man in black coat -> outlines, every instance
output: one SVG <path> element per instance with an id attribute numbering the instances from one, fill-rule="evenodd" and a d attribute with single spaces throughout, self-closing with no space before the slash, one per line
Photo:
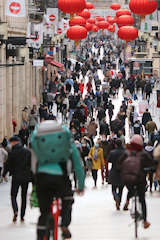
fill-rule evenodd
<path id="1" fill-rule="evenodd" d="M 152 118 L 150 113 L 147 108 L 146 110 L 143 114 L 142 119 L 142 123 L 144 126 L 145 128 L 147 123 L 147 122 L 151 121 Z"/>
<path id="2" fill-rule="evenodd" d="M 31 180 L 31 153 L 28 149 L 23 147 L 20 140 L 17 136 L 12 136 L 14 137 L 11 137 L 9 141 L 10 141 L 12 148 L 11 152 L 9 152 L 8 157 L 8 159 L 4 167 L 3 176 L 4 179 L 8 171 L 12 177 L 11 192 L 11 199 L 13 211 L 14 213 L 13 222 L 17 222 L 18 210 L 18 205 L 16 200 L 19 188 L 20 186 L 21 188 L 21 213 L 20 218 L 21 216 L 21 222 L 25 221 L 24 220 L 25 213 L 26 207 L 26 203 L 27 195 L 28 185 Z"/>
<path id="3" fill-rule="evenodd" d="M 115 142 L 115 149 L 111 151 L 108 157 L 108 162 L 112 163 L 112 167 L 109 174 L 109 183 L 111 183 L 112 187 L 112 191 L 113 197 L 115 201 L 116 205 L 116 209 L 119 210 L 120 210 L 120 206 L 121 202 L 122 194 L 124 186 L 124 185 L 121 178 L 120 172 L 118 166 L 118 161 L 122 155 L 123 155 L 125 151 L 123 147 L 122 146 L 122 141 L 119 139 L 118 138 Z"/>

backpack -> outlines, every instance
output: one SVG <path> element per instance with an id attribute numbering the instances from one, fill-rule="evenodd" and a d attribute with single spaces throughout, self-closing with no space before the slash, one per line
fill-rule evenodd
<path id="1" fill-rule="evenodd" d="M 141 169 L 141 162 L 140 155 L 134 152 L 131 152 L 128 156 L 122 163 L 121 172 L 121 176 L 124 184 L 127 185 L 135 185 L 140 183 L 141 181 L 142 172 Z"/>
<path id="2" fill-rule="evenodd" d="M 141 132 L 141 125 L 139 123 L 135 123 L 133 127 L 134 129 L 134 134 L 139 134 L 140 136 Z"/>

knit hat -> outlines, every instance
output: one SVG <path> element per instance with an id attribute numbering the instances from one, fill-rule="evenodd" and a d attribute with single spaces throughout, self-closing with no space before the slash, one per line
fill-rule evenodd
<path id="1" fill-rule="evenodd" d="M 141 136 L 137 134 L 135 134 L 131 139 L 130 144 L 127 145 L 127 149 L 131 151 L 142 151 L 143 147 L 143 140 Z"/>
<path id="2" fill-rule="evenodd" d="M 141 136 L 137 134 L 135 134 L 131 139 L 130 143 L 132 144 L 135 143 L 141 146 L 143 146 L 143 140 Z"/>

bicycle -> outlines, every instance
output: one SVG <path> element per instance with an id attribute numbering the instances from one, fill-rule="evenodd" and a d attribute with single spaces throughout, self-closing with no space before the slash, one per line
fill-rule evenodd
<path id="1" fill-rule="evenodd" d="M 55 199 L 57 200 L 54 200 L 51 206 L 51 215 L 48 219 L 47 223 L 46 224 L 46 233 L 44 237 L 43 236 L 43 240 L 50 240 L 50 239 L 54 240 L 58 240 L 58 230 L 59 224 L 60 208 L 60 204 L 59 199 Z"/>
<path id="2" fill-rule="evenodd" d="M 135 237 L 137 240 L 138 236 L 138 223 L 143 220 L 141 205 L 139 201 L 137 202 L 138 195 L 137 191 L 137 187 L 135 185 L 134 187 L 134 195 L 132 199 L 132 207 L 130 211 L 131 218 L 134 219 L 135 229 Z"/>

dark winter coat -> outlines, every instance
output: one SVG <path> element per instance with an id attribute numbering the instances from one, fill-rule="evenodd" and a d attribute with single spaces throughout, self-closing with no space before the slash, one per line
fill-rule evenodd
<path id="1" fill-rule="evenodd" d="M 31 175 L 32 177 L 31 170 L 31 153 L 29 149 L 25 148 L 20 144 L 16 144 L 9 153 L 8 155 L 8 159 L 6 163 L 4 168 L 3 177 L 8 173 L 6 172 L 10 172 L 11 177 L 12 175 L 12 180 L 21 183 L 29 182 L 32 180 Z"/>
<path id="2" fill-rule="evenodd" d="M 100 125 L 100 135 L 104 135 L 103 134 L 107 136 L 110 135 L 109 127 L 107 123 L 103 122 L 101 122 Z"/>
<path id="3" fill-rule="evenodd" d="M 123 183 L 121 177 L 120 170 L 118 168 L 118 163 L 119 159 L 124 153 L 124 149 L 122 147 L 118 147 L 120 148 L 117 148 L 111 151 L 108 157 L 108 162 L 112 163 L 112 167 L 109 173 L 109 183 L 116 186 L 123 186 Z"/>
<path id="4" fill-rule="evenodd" d="M 151 120 L 151 114 L 148 112 L 144 112 L 142 118 L 142 123 L 145 127 L 146 125 L 146 123 Z"/>

